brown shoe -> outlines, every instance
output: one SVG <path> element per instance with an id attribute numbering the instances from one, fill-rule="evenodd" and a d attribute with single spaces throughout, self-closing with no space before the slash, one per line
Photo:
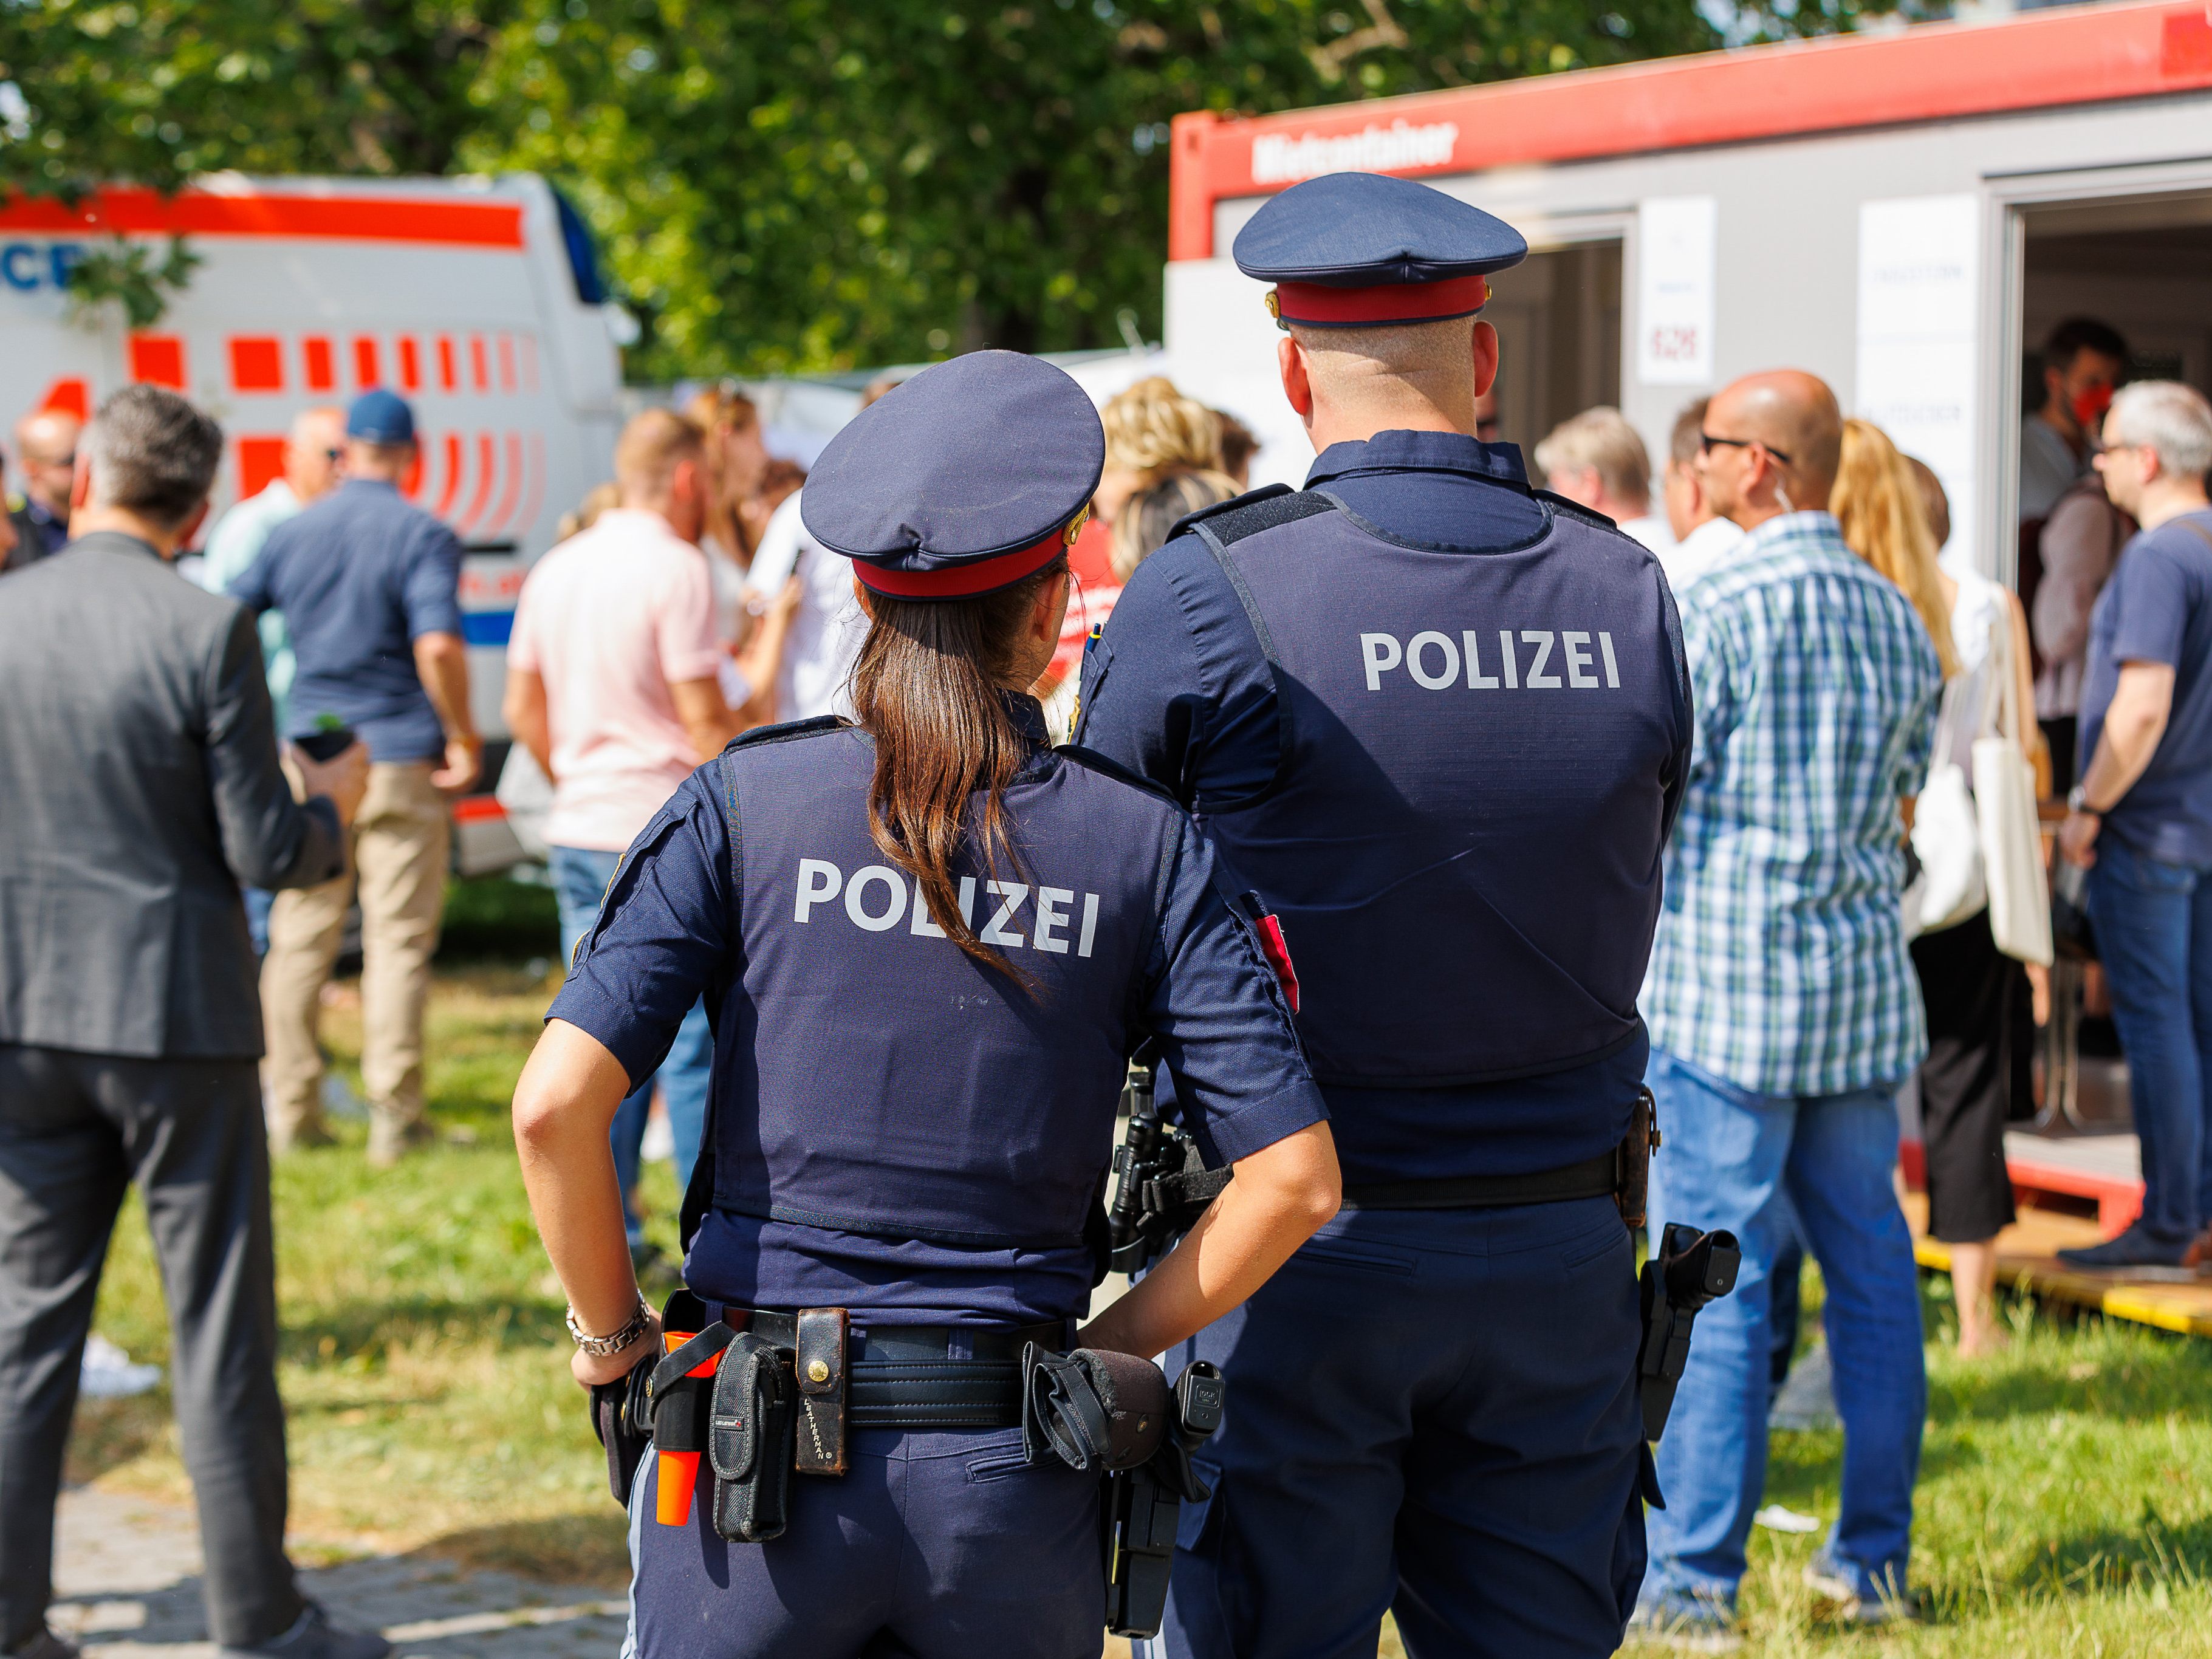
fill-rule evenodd
<path id="1" fill-rule="evenodd" d="M 2180 1265 L 2203 1274 L 2212 1274 L 2212 1227 L 2209 1227 L 2185 1249 Z"/>
<path id="2" fill-rule="evenodd" d="M 337 1138 L 324 1121 L 315 1118 L 282 1130 L 272 1125 L 270 1130 L 270 1152 L 279 1156 L 301 1150 L 330 1146 L 336 1144 Z"/>
<path id="3" fill-rule="evenodd" d="M 411 1152 L 435 1141 L 437 1133 L 428 1121 L 419 1118 L 402 1123 L 380 1115 L 372 1122 L 367 1155 L 371 1168 L 387 1169 L 395 1165 Z"/>

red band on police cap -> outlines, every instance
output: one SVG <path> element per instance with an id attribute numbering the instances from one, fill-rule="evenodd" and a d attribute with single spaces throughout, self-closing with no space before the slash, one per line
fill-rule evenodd
<path id="1" fill-rule="evenodd" d="M 1484 307 L 1490 295 L 1486 276 L 1477 275 L 1426 283 L 1345 288 L 1282 281 L 1275 286 L 1275 308 L 1281 321 L 1322 325 L 1344 325 L 1437 320 L 1472 313 Z"/>
<path id="2" fill-rule="evenodd" d="M 890 597 L 932 599 L 963 598 L 1008 586 L 1037 572 L 1067 549 L 1068 540 L 1066 526 L 1056 528 L 1035 544 L 986 559 L 933 570 L 894 570 L 860 558 L 854 561 L 856 574 L 872 590 Z"/>

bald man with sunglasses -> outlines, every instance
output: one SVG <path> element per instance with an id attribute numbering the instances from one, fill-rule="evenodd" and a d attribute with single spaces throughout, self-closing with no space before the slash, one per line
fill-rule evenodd
<path id="1" fill-rule="evenodd" d="M 1907 1611 L 1908 1539 L 1926 1393 L 1912 1243 L 1890 1183 L 1898 1145 L 1893 1091 L 1926 1054 L 1925 1018 L 1900 925 L 1903 827 L 1899 806 L 1926 773 L 1942 672 L 1929 634 L 1903 592 L 1850 552 L 1826 507 L 1840 459 L 1842 416 L 1831 391 L 1813 375 L 1786 370 L 1742 379 L 1715 396 L 1704 417 L 1696 474 L 1712 507 L 1748 534 L 1678 596 L 1698 722 L 1681 815 L 1665 855 L 1665 903 L 1641 1003 L 1654 1045 L 1649 1076 L 1666 1138 L 1652 1169 L 1650 1222 L 1735 1231 L 1744 1252 L 1735 1293 L 1705 1311 L 1657 1458 L 1668 1507 L 1650 1516 L 1651 1561 L 1636 1621 L 1644 1635 L 1701 1652 L 1736 1648 L 1735 1601 L 1765 1477 L 1773 1268 L 1794 1207 L 1824 1272 L 1845 1455 L 1841 1516 L 1805 1577 L 1850 1622 L 1880 1623 Z"/>

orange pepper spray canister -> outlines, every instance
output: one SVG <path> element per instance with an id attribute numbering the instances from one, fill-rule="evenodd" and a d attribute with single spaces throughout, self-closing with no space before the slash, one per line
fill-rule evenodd
<path id="1" fill-rule="evenodd" d="M 663 1525 L 679 1526 L 688 1523 L 702 1455 L 696 1451 L 657 1451 L 656 1520 Z M 692 1378 L 712 1378 L 721 1357 L 716 1353 L 686 1374 Z M 664 1331 L 665 1352 L 673 1352 L 697 1333 Z"/>

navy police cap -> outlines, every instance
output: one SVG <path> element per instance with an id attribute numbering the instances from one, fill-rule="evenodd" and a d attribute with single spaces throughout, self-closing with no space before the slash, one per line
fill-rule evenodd
<path id="1" fill-rule="evenodd" d="M 1316 177 L 1283 191 L 1263 204 L 1237 234 L 1232 248 L 1236 264 L 1245 275 L 1276 284 L 1268 303 L 1279 323 L 1315 326 L 1360 326 L 1440 320 L 1474 314 L 1489 298 L 1487 274 L 1520 264 L 1528 253 L 1525 239 L 1504 221 L 1426 185 L 1381 173 L 1341 173 Z"/>
<path id="2" fill-rule="evenodd" d="M 986 349 L 957 357 L 922 370 L 860 413 L 829 444 L 805 483 L 799 510 L 807 532 L 824 547 L 854 560 L 857 576 L 873 591 L 902 599 L 950 599 L 986 593 L 1012 585 L 1042 568 L 1071 544 L 1103 473 L 1105 438 L 1092 401 L 1067 374 L 1038 358 L 1011 351 Z"/>

